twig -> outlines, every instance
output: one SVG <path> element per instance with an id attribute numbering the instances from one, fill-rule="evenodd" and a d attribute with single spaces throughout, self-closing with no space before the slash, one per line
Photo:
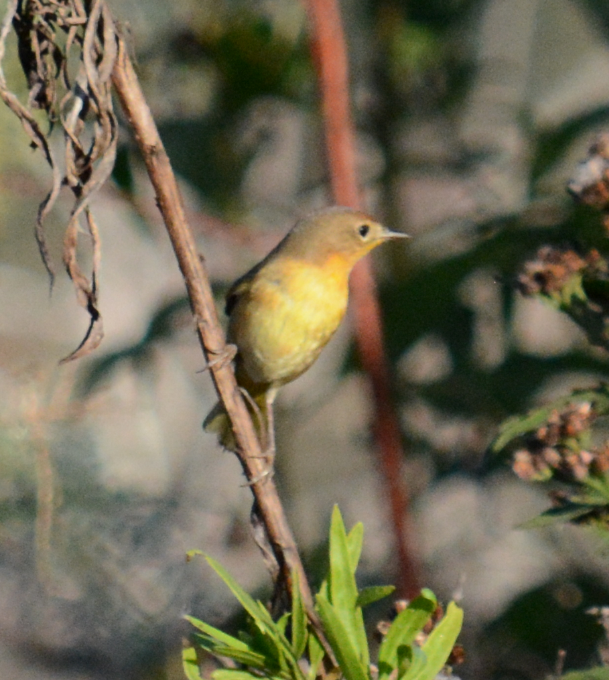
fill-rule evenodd
<path id="1" fill-rule="evenodd" d="M 264 524 L 283 582 L 291 590 L 293 570 L 298 573 L 302 594 L 312 621 L 317 622 L 313 609 L 313 599 L 299 555 L 273 480 L 265 472 L 262 451 L 250 416 L 236 382 L 230 362 L 212 360 L 227 353 L 225 339 L 218 319 L 210 284 L 202 258 L 198 253 L 192 231 L 187 221 L 182 198 L 166 152 L 140 86 L 123 40 L 118 37 L 119 53 L 113 73 L 113 82 L 126 116 L 141 152 L 156 193 L 157 202 L 162 215 L 184 279 L 197 327 L 200 342 L 209 365 L 212 378 L 232 424 L 238 447 L 237 454 L 252 488 L 258 512 Z"/>
<path id="2" fill-rule="evenodd" d="M 398 419 L 393 404 L 383 341 L 382 323 L 370 261 L 366 258 L 356 266 L 351 277 L 351 295 L 355 338 L 363 368 L 370 378 L 374 400 L 374 435 L 386 485 L 389 491 L 391 516 L 398 559 L 397 591 L 403 597 L 413 597 L 419 590 L 418 570 L 407 540 L 408 497 L 400 476 L 404 456 Z M 347 52 L 337 0 L 306 0 L 313 29 L 313 49 L 321 92 L 327 149 L 333 193 L 335 203 L 361 209 L 362 205 L 356 174 L 356 157 L 354 131 L 349 106 Z"/>

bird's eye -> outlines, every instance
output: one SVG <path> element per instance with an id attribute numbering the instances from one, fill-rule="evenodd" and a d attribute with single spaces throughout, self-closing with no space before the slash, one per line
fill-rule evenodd
<path id="1" fill-rule="evenodd" d="M 370 228 L 368 225 L 362 225 L 358 228 L 358 232 L 361 237 L 364 238 L 368 235 Z"/>

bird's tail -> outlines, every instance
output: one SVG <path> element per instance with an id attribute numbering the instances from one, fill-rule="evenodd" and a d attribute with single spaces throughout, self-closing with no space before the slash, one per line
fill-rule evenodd
<path id="1" fill-rule="evenodd" d="M 226 412 L 222 403 L 218 402 L 206 417 L 203 423 L 203 429 L 208 432 L 217 434 L 219 443 L 225 448 L 231 451 L 235 451 L 237 446 L 230 420 Z M 259 439 L 264 443 L 268 419 L 267 418 L 267 407 L 266 392 L 263 391 L 257 394 L 251 395 L 251 399 L 256 406 L 255 408 L 248 398 L 246 402 L 254 423 Z"/>

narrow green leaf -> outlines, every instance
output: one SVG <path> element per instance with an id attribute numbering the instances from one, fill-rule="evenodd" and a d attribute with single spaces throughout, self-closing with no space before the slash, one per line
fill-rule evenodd
<path id="1" fill-rule="evenodd" d="M 186 615 L 184 618 L 199 630 L 223 644 L 227 646 L 232 646 L 237 649 L 248 650 L 249 648 L 246 643 L 194 617 Z"/>
<path id="2" fill-rule="evenodd" d="M 307 643 L 307 618 L 300 588 L 298 573 L 294 570 L 292 576 L 292 638 L 292 650 L 295 658 L 300 659 L 304 653 Z"/>
<path id="3" fill-rule="evenodd" d="M 183 670 L 188 680 L 202 680 L 198 661 L 196 651 L 193 647 L 187 647 L 182 650 Z"/>
<path id="4" fill-rule="evenodd" d="M 208 650 L 215 655 L 232 659 L 247 666 L 249 666 L 261 670 L 265 670 L 269 667 L 268 660 L 265 656 L 251 651 L 239 650 L 232 647 L 227 647 L 218 645 L 212 650 Z"/>
<path id="5" fill-rule="evenodd" d="M 193 637 L 194 642 L 205 651 L 209 652 L 211 654 L 215 654 L 215 650 L 218 646 L 222 646 L 221 643 L 206 636 L 198 634 L 194 634 Z"/>
<path id="6" fill-rule="evenodd" d="M 609 504 L 609 478 L 606 474 L 600 477 L 590 477 L 585 480 L 585 485 L 590 491 L 584 495 L 583 500 L 592 504 L 599 505 Z"/>
<path id="7" fill-rule="evenodd" d="M 289 668 L 293 668 L 297 676 L 303 676 L 297 666 L 297 661 L 292 658 L 291 646 L 273 620 L 270 614 L 262 603 L 253 599 L 232 577 L 220 564 L 207 555 L 206 560 L 226 584 L 250 616 L 258 630 L 261 637 L 255 635 L 252 640 L 252 650 L 261 651 L 269 667 L 276 668 L 284 672 Z"/>
<path id="8" fill-rule="evenodd" d="M 270 669 L 275 670 L 280 670 L 272 660 L 263 654 L 249 649 L 244 649 L 225 645 L 205 635 L 195 633 L 193 637 L 197 644 L 204 650 L 217 657 L 230 658 L 243 664 L 262 670 Z"/>
<path id="9" fill-rule="evenodd" d="M 206 556 L 206 560 L 225 583 L 234 595 L 254 621 L 261 631 L 275 638 L 277 631 L 271 616 L 262 603 L 256 601 L 239 585 L 222 565 L 209 556 Z"/>
<path id="10" fill-rule="evenodd" d="M 330 590 L 329 586 L 328 577 L 323 580 L 320 586 L 318 594 L 330 601 Z"/>
<path id="11" fill-rule="evenodd" d="M 255 602 L 257 609 L 259 620 L 274 630 L 276 629 L 276 625 L 272 618 L 270 613 L 264 603 L 257 599 Z"/>
<path id="12" fill-rule="evenodd" d="M 251 649 L 243 649 L 225 645 L 214 639 L 205 635 L 196 633 L 192 636 L 195 643 L 204 650 L 215 656 L 228 656 L 232 658 L 236 656 L 240 659 L 248 655 L 253 655 L 251 658 L 258 668 L 260 664 L 260 659 L 265 660 L 264 654 L 259 653 Z M 267 659 L 266 661 L 267 665 L 272 665 Z"/>
<path id="13" fill-rule="evenodd" d="M 437 599 L 435 595 L 431 589 L 423 587 L 421 591 L 420 595 L 433 602 L 436 606 L 437 608 Z"/>
<path id="14" fill-rule="evenodd" d="M 411 644 L 417 634 L 429 620 L 437 605 L 436 597 L 426 588 L 416 599 L 411 602 L 405 610 L 401 611 L 393 622 L 385 638 L 380 646 L 378 660 L 379 680 L 389 677 L 398 665 L 398 651 L 401 646 Z"/>
<path id="15" fill-rule="evenodd" d="M 562 408 L 570 404 L 589 402 L 593 404 L 596 411 L 600 416 L 609 412 L 609 384 L 602 384 L 595 388 L 587 390 L 577 390 L 556 400 L 547 406 L 533 410 L 524 415 L 513 416 L 505 420 L 500 427 L 498 436 L 491 445 L 490 450 L 495 453 L 499 452 L 514 439 L 536 429 L 545 422 L 553 410 Z"/>
<path id="16" fill-rule="evenodd" d="M 259 607 L 255 600 L 248 594 L 218 562 L 211 557 L 206 555 L 206 560 L 215 572 L 217 573 L 251 617 L 258 623 L 259 617 Z"/>
<path id="17" fill-rule="evenodd" d="M 318 595 L 316 599 L 320 617 L 324 626 L 324 630 L 344 676 L 348 680 L 370 680 L 367 668 L 361 661 L 353 643 L 353 638 L 332 606 L 326 599 Z"/>
<path id="18" fill-rule="evenodd" d="M 362 608 L 388 596 L 395 591 L 395 586 L 391 585 L 384 586 L 372 586 L 364 588 L 358 593 L 357 605 Z"/>
<path id="19" fill-rule="evenodd" d="M 276 648 L 279 656 L 280 664 L 282 668 L 287 667 L 291 668 L 292 673 L 292 677 L 304 679 L 304 675 L 298 664 L 299 657 L 294 654 L 292 647 L 285 634 L 285 628 L 279 625 L 280 622 L 274 623 L 268 614 L 270 622 L 269 631 L 269 639 Z M 287 613 L 279 621 L 285 620 L 286 622 L 291 617 L 291 613 Z M 259 603 L 260 607 L 263 607 L 262 603 Z"/>
<path id="20" fill-rule="evenodd" d="M 559 508 L 551 508 L 537 516 L 518 525 L 518 529 L 534 529 L 561 523 L 566 523 L 578 518 L 597 509 L 598 506 L 573 504 Z"/>
<path id="21" fill-rule="evenodd" d="M 368 668 L 370 661 L 370 657 L 367 636 L 364 622 L 363 613 L 361 607 L 357 606 L 354 611 L 355 625 L 356 638 L 355 642 L 357 646 L 357 650 L 361 661 L 364 667 Z"/>
<path id="22" fill-rule="evenodd" d="M 405 676 L 404 680 L 433 680 L 445 665 L 455 643 L 463 623 L 463 610 L 452 601 L 448 606 L 444 617 L 435 627 L 422 647 L 422 650 L 426 657 L 425 666 L 415 675 L 409 678 L 410 672 Z"/>
<path id="23" fill-rule="evenodd" d="M 402 645 L 398 648 L 397 655 L 398 662 L 397 665 L 397 677 L 400 678 L 406 673 L 411 666 L 415 653 L 415 647 L 408 645 Z"/>
<path id="24" fill-rule="evenodd" d="M 351 640 L 359 641 L 360 633 L 355 615 L 356 604 L 358 595 L 355 579 L 351 566 L 346 531 L 338 506 L 334 506 L 331 523 L 330 534 L 330 576 L 329 580 L 330 594 L 330 601 L 334 611 L 341 621 Z"/>
<path id="25" fill-rule="evenodd" d="M 314 680 L 317 676 L 317 672 L 325 654 L 324 650 L 322 646 L 315 635 L 313 634 L 308 636 L 308 649 L 309 663 L 310 665 L 309 670 L 306 676 L 307 680 Z"/>
<path id="26" fill-rule="evenodd" d="M 274 623 L 281 634 L 285 635 L 286 629 L 287 629 L 287 625 L 292 615 L 288 612 L 286 612 Z"/>
<path id="27" fill-rule="evenodd" d="M 410 680 L 410 678 L 415 677 L 423 670 L 427 662 L 427 658 L 424 652 L 415 643 L 412 646 L 400 647 L 398 651 L 399 664 L 398 665 L 398 680 Z M 407 654 L 403 653 L 402 650 L 408 650 Z"/>
<path id="28" fill-rule="evenodd" d="M 542 409 L 538 409 L 528 414 L 509 417 L 502 423 L 499 429 L 497 438 L 492 443 L 490 449 L 493 453 L 498 453 L 509 443 L 514 439 L 540 427 L 547 419 L 554 407 L 547 407 Z"/>
<path id="29" fill-rule="evenodd" d="M 261 676 L 238 669 L 222 669 L 218 669 L 212 672 L 211 677 L 215 680 L 259 680 Z"/>
<path id="30" fill-rule="evenodd" d="M 266 631 L 256 628 L 253 632 L 250 644 L 250 648 L 252 652 L 262 655 L 266 659 L 265 664 L 267 668 L 286 671 L 288 667 L 285 651 L 275 636 L 268 635 Z M 277 635 L 280 632 L 276 631 Z"/>
<path id="31" fill-rule="evenodd" d="M 282 675 L 288 674 L 290 678 L 298 678 L 304 680 L 304 675 L 298 664 L 298 659 L 293 653 L 292 646 L 285 636 L 284 627 L 291 615 L 287 613 L 278 623 L 273 622 L 269 614 L 269 622 L 264 629 L 255 628 L 250 645 L 251 650 L 261 654 L 266 658 L 267 668 L 277 672 Z M 263 607 L 258 601 L 258 606 Z"/>
<path id="32" fill-rule="evenodd" d="M 349 560 L 352 573 L 355 574 L 360 558 L 363 545 L 364 525 L 360 522 L 353 526 L 347 537 L 349 556 Z"/>

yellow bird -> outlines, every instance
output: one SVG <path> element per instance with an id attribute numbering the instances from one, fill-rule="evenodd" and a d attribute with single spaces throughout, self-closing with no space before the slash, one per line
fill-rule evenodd
<path id="1" fill-rule="evenodd" d="M 300 220 L 265 258 L 234 283 L 227 294 L 225 311 L 229 318 L 227 340 L 236 346 L 235 369 L 238 384 L 246 390 L 255 405 L 254 422 L 260 421 L 260 432 L 267 455 L 272 459 L 274 452 L 274 429 L 272 405 L 278 388 L 300 376 L 313 364 L 338 327 L 347 309 L 350 273 L 355 263 L 374 248 L 390 239 L 407 238 L 406 234 L 391 231 L 364 213 L 343 207 L 331 207 L 313 213 Z M 221 404 L 217 404 L 204 421 L 205 430 L 217 433 L 223 446 L 233 450 L 236 445 L 229 420 Z"/>

